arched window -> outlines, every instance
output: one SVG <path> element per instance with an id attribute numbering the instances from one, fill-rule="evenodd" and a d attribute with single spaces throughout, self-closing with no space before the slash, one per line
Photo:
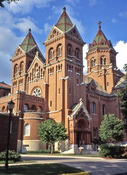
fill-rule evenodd
<path id="1" fill-rule="evenodd" d="M 94 65 L 94 60 L 91 60 L 91 67 L 95 66 Z"/>
<path id="2" fill-rule="evenodd" d="M 103 62 L 103 58 L 100 59 L 100 63 L 102 66 Z"/>
<path id="3" fill-rule="evenodd" d="M 106 65 L 106 58 L 104 58 L 104 65 Z"/>
<path id="4" fill-rule="evenodd" d="M 24 133 L 25 136 L 30 136 L 30 124 L 26 123 L 28 124 L 25 124 Z"/>
<path id="5" fill-rule="evenodd" d="M 40 106 L 38 107 L 37 108 L 37 112 L 42 112 L 43 110 L 44 109 Z"/>
<path id="6" fill-rule="evenodd" d="M 60 43 L 57 48 L 57 57 L 61 56 L 62 54 L 62 45 Z"/>
<path id="7" fill-rule="evenodd" d="M 24 106 L 24 112 L 27 112 L 29 110 L 29 106 L 30 105 L 26 104 Z"/>
<path id="8" fill-rule="evenodd" d="M 94 67 L 96 64 L 96 59 L 94 59 Z"/>
<path id="9" fill-rule="evenodd" d="M 53 48 L 50 48 L 49 50 L 48 57 L 49 55 L 49 60 L 53 58 L 54 57 L 54 53 Z"/>
<path id="10" fill-rule="evenodd" d="M 92 102 L 92 113 L 95 114 L 96 112 L 96 106 L 95 102 Z"/>
<path id="11" fill-rule="evenodd" d="M 20 71 L 22 72 L 24 68 L 24 63 L 22 61 L 20 64 Z"/>
<path id="12" fill-rule="evenodd" d="M 104 103 L 102 106 L 102 115 L 105 115 L 106 111 L 106 107 Z"/>
<path id="13" fill-rule="evenodd" d="M 36 112 L 37 110 L 36 106 L 34 105 L 33 104 L 31 108 L 32 110 L 32 111 Z"/>
<path id="14" fill-rule="evenodd" d="M 17 63 L 14 67 L 14 73 L 15 75 L 18 71 L 18 65 Z"/>
<path id="15" fill-rule="evenodd" d="M 68 44 L 67 49 L 67 54 L 71 56 L 72 54 L 72 45 L 70 44 Z"/>
<path id="16" fill-rule="evenodd" d="M 38 68 L 38 63 L 36 63 L 35 66 L 35 72 Z"/>
<path id="17" fill-rule="evenodd" d="M 76 58 L 79 59 L 80 52 L 79 48 L 76 48 L 75 53 Z"/>

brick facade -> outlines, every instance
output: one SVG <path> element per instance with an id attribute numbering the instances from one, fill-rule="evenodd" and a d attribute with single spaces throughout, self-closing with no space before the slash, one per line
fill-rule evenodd
<path id="1" fill-rule="evenodd" d="M 6 114 L 0 114 L 0 151 L 5 151 L 7 147 L 7 142 L 8 130 L 9 114 L 8 115 Z M 12 115 L 11 120 L 10 139 L 9 150 L 13 150 L 17 151 L 17 147 L 18 131 L 18 127 L 19 117 L 13 116 Z"/>
<path id="2" fill-rule="evenodd" d="M 46 60 L 45 60 L 36 43 L 33 37 L 30 28 L 27 35 L 21 45 L 19 45 L 12 59 L 12 76 L 11 95 L 1 98 L 0 99 L 0 109 L 4 108 L 7 109 L 7 104 L 11 98 L 15 102 L 14 114 L 18 115 L 20 118 L 18 134 L 18 150 L 26 149 L 29 150 L 37 150 L 45 147 L 45 145 L 40 143 L 38 136 L 38 124 L 48 118 L 52 118 L 57 122 L 63 122 L 69 136 L 68 145 L 68 150 L 70 146 L 83 145 L 90 148 L 94 139 L 99 137 L 99 128 L 100 124 L 103 119 L 104 114 L 109 113 L 114 113 L 116 117 L 121 118 L 121 115 L 119 105 L 119 100 L 115 94 L 117 82 L 123 75 L 117 68 L 116 61 L 116 52 L 113 48 L 111 42 L 107 39 L 102 31 L 100 26 L 97 34 L 86 56 L 88 68 L 87 74 L 83 76 L 83 50 L 84 42 L 79 33 L 77 28 L 73 25 L 64 8 L 63 12 L 56 25 L 54 25 L 44 44 L 46 47 Z M 63 150 L 67 149 L 66 145 L 61 147 Z"/>

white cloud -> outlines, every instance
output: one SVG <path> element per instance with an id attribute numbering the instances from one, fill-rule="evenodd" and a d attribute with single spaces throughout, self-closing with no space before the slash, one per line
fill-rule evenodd
<path id="1" fill-rule="evenodd" d="M 14 25 L 16 29 L 17 27 L 19 29 L 23 32 L 27 32 L 29 28 L 33 29 L 31 30 L 37 33 L 41 34 L 43 31 L 36 26 L 31 19 L 25 18 L 19 18 L 18 21 L 18 23 Z"/>
<path id="2" fill-rule="evenodd" d="M 15 20 L 15 18 L 13 18 L 13 16 L 8 12 L 4 10 L 1 10 L 0 17 L 0 26 L 3 26 L 8 28 L 12 28 L 13 26 L 13 24 Z"/>
<path id="3" fill-rule="evenodd" d="M 114 18 L 110 21 L 112 21 L 112 23 L 117 23 L 118 21 L 118 20 Z"/>
<path id="4" fill-rule="evenodd" d="M 115 44 L 114 48 L 118 53 L 116 57 L 117 65 L 119 69 L 123 70 L 124 64 L 127 64 L 127 42 L 122 41 L 118 41 L 116 45 Z"/>
<path id="5" fill-rule="evenodd" d="M 66 0 L 66 2 L 74 6 L 81 0 Z"/>
<path id="6" fill-rule="evenodd" d="M 52 27 L 53 26 L 51 26 L 47 23 L 45 23 L 44 26 L 44 31 L 47 35 L 49 33 Z"/>
<path id="7" fill-rule="evenodd" d="M 14 53 L 17 47 L 21 42 L 23 39 L 22 37 L 18 37 L 9 29 L 2 27 L 0 27 L 0 34 L 1 32 L 0 39 L 0 63 L 1 61 L 0 68 L 0 81 L 4 80 L 5 82 L 10 83 L 12 73 L 10 72 L 12 72 L 11 68 L 11 64 L 10 59 Z"/>
<path id="8" fill-rule="evenodd" d="M 6 53 L 13 53 L 16 48 L 21 42 L 23 38 L 22 37 L 18 37 L 9 29 L 2 27 L 0 27 L 0 34 L 1 32 L 0 39 L 0 51 L 2 51 Z"/>
<path id="9" fill-rule="evenodd" d="M 6 4 L 5 3 L 5 8 L 6 8 L 10 11 L 15 14 L 18 13 L 25 14 L 29 13 L 32 9 L 33 7 L 40 8 L 48 7 L 50 2 L 55 1 L 53 0 L 20 0 L 20 1 L 16 3 Z"/>
<path id="10" fill-rule="evenodd" d="M 9 84 L 11 84 L 12 72 L 11 68 L 12 70 L 12 68 L 10 60 L 8 60 L 12 57 L 8 54 L 4 54 L 3 52 L 0 52 L 0 62 L 3 64 L 0 64 L 0 81 L 3 81 Z"/>
<path id="11" fill-rule="evenodd" d="M 125 17 L 126 19 L 127 15 L 127 12 L 120 12 L 118 15 L 121 17 Z"/>

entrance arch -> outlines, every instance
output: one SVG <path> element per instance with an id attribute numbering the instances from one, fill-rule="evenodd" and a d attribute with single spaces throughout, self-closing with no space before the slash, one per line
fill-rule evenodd
<path id="1" fill-rule="evenodd" d="M 77 132 L 77 142 L 78 148 L 80 146 L 87 145 L 91 144 L 91 133 L 89 127 L 89 123 L 86 119 L 85 117 L 81 117 L 77 122 L 77 130 L 76 128 Z"/>

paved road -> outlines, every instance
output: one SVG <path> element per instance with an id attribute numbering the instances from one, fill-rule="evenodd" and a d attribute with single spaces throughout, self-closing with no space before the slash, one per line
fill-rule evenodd
<path id="1" fill-rule="evenodd" d="M 84 157 L 64 156 L 51 156 L 53 157 L 46 155 L 22 155 L 22 160 L 34 160 L 38 163 L 61 163 L 70 166 L 82 169 L 82 170 L 87 171 L 92 173 L 92 175 L 115 175 L 119 173 L 125 173 L 120 175 L 127 175 L 127 160 L 119 159 L 120 160 L 112 159 L 94 158 L 90 157 L 82 158 Z"/>

